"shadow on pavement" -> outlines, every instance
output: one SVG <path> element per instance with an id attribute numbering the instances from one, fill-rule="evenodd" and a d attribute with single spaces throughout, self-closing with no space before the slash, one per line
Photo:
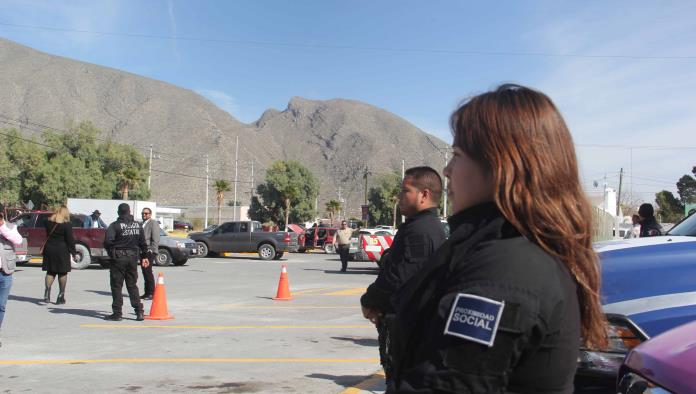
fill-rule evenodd
<path id="1" fill-rule="evenodd" d="M 10 300 L 23 302 L 27 302 L 32 303 L 38 305 L 45 305 L 44 301 L 43 303 L 43 298 L 33 298 L 21 296 L 9 295 L 8 299 Z"/>
<path id="2" fill-rule="evenodd" d="M 378 347 L 379 343 L 377 339 L 369 338 L 364 338 L 344 337 L 331 337 L 331 339 L 352 342 L 357 345 L 363 346 Z"/>
<path id="3" fill-rule="evenodd" d="M 303 270 L 308 271 L 319 271 L 323 272 L 327 274 L 337 274 L 344 275 L 355 274 L 359 274 L 378 275 L 379 271 L 374 269 L 362 269 L 356 268 L 354 269 L 349 267 L 347 271 L 345 272 L 340 271 L 340 268 L 333 270 L 315 269 L 307 268 L 303 268 Z"/>
<path id="4" fill-rule="evenodd" d="M 360 383 L 365 380 L 366 376 L 362 375 L 334 375 L 318 373 L 310 374 L 305 377 L 319 379 L 330 380 L 341 386 L 346 387 L 351 387 Z"/>
<path id="5" fill-rule="evenodd" d="M 55 307 L 48 308 L 49 312 L 57 314 L 68 314 L 89 317 L 97 318 L 101 319 L 108 314 L 106 313 L 93 310 L 77 309 L 71 309 Z"/>
<path id="6" fill-rule="evenodd" d="M 84 290 L 87 292 L 95 293 L 95 294 L 107 296 L 111 297 L 111 292 L 109 291 L 91 290 Z"/>

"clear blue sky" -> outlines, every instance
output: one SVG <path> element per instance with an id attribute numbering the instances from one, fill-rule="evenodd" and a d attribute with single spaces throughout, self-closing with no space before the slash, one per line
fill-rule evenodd
<path id="1" fill-rule="evenodd" d="M 410 1 L 34 1 L 4 0 L 0 4 L 0 36 L 43 51 L 123 70 L 172 83 L 199 92 L 243 122 L 253 122 L 269 107 L 284 109 L 292 95 L 316 99 L 345 98 L 363 101 L 390 111 L 450 143 L 448 116 L 462 99 L 505 82 L 518 82 L 547 92 L 562 110 L 578 145 L 582 175 L 588 190 L 607 173 L 610 185 L 616 185 L 621 166 L 628 174 L 624 190 L 632 190 L 636 199 L 651 201 L 653 193 L 664 188 L 675 191 L 674 182 L 696 164 L 696 149 L 673 149 L 696 145 L 696 2 L 656 1 L 500 1 L 496 2 Z"/>

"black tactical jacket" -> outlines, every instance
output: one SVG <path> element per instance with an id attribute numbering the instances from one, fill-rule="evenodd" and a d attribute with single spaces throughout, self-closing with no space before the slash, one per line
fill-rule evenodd
<path id="1" fill-rule="evenodd" d="M 366 307 L 379 310 L 385 313 L 393 313 L 392 297 L 398 288 L 420 270 L 422 266 L 441 244 L 445 241 L 446 237 L 443 226 L 437 214 L 437 208 L 423 210 L 409 218 L 400 226 L 391 246 L 388 258 L 374 283 L 369 286 L 366 292 L 361 298 L 361 304 Z"/>
<path id="2" fill-rule="evenodd" d="M 651 217 L 644 219 L 641 223 L 640 237 L 645 237 L 658 236 L 662 235 L 662 228 L 656 221 L 655 217 Z"/>
<path id="3" fill-rule="evenodd" d="M 493 203 L 487 203 L 468 209 L 450 218 L 452 234 L 418 275 L 402 286 L 396 295 L 396 319 L 392 337 L 395 366 L 394 376 L 397 389 L 389 392 L 420 393 L 572 393 L 580 339 L 580 315 L 575 282 L 564 265 L 522 236 L 504 219 Z M 483 297 L 486 308 L 501 301 L 504 305 L 499 316 L 479 312 L 470 298 Z M 478 330 L 473 339 L 482 340 L 478 333 L 495 334 L 491 346 L 461 336 L 472 332 L 460 330 Z"/>
<path id="4" fill-rule="evenodd" d="M 147 244 L 144 236 L 144 232 L 140 223 L 133 220 L 132 216 L 129 215 L 125 217 L 119 217 L 116 221 L 111 223 L 107 229 L 105 237 L 104 246 L 107 250 L 110 257 L 114 257 L 113 250 L 128 250 L 137 252 L 141 258 L 147 258 Z"/>

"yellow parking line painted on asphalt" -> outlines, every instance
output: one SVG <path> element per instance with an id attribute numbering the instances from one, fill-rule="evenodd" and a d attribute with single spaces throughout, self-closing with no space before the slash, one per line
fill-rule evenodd
<path id="1" fill-rule="evenodd" d="M 123 329 L 191 329 L 214 330 L 232 330 L 255 329 L 358 329 L 369 328 L 374 329 L 374 325 L 249 325 L 227 326 L 178 325 L 147 325 L 93 324 L 83 324 L 79 327 L 90 328 L 112 329 L 116 328 Z"/>
<path id="2" fill-rule="evenodd" d="M 348 289 L 329 293 L 323 294 L 321 295 L 332 296 L 344 296 L 357 295 L 361 295 L 365 293 L 366 289 L 367 288 L 350 288 L 352 289 Z"/>
<path id="3" fill-rule="evenodd" d="M 289 310 L 304 309 L 360 309 L 360 306 L 242 306 L 234 305 L 224 306 L 224 305 L 216 309 L 226 310 L 231 309 L 285 309 Z"/>
<path id="4" fill-rule="evenodd" d="M 376 386 L 384 381 L 385 377 L 383 370 L 379 370 L 365 380 L 359 383 L 352 387 L 348 388 L 339 394 L 357 394 L 365 390 L 369 390 L 375 386 Z"/>
<path id="5" fill-rule="evenodd" d="M 99 364 L 122 363 L 376 363 L 380 360 L 376 358 L 360 359 L 319 358 L 318 358 L 116 358 L 112 359 L 65 359 L 43 360 L 34 359 L 4 360 L 0 360 L 0 365 L 44 365 L 67 364 Z"/>
<path id="6" fill-rule="evenodd" d="M 40 263 L 42 262 L 42 258 L 37 257 L 35 258 L 31 258 L 30 261 L 32 263 Z"/>
<path id="7" fill-rule="evenodd" d="M 295 291 L 291 294 L 295 295 L 299 295 L 310 294 L 319 292 L 331 289 L 334 289 L 332 288 L 316 288 L 312 289 L 308 289 L 297 291 Z"/>

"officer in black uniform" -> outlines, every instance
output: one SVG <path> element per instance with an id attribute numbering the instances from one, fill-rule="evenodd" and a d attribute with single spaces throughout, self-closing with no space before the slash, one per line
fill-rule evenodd
<path id="1" fill-rule="evenodd" d="M 391 384 L 391 363 L 389 357 L 389 329 L 394 311 L 392 296 L 399 287 L 419 271 L 427 260 L 446 239 L 446 234 L 438 216 L 438 205 L 442 192 L 442 178 L 431 166 L 409 168 L 405 173 L 399 198 L 399 207 L 406 220 L 399 228 L 391 247 L 388 251 L 388 257 L 378 277 L 361 298 L 364 317 L 376 324 L 379 336 L 380 357 L 388 384 Z"/>
<path id="2" fill-rule="evenodd" d="M 591 244 L 591 206 L 582 192 L 572 138 L 559 112 L 546 95 L 518 85 L 503 85 L 494 91 L 471 98 L 452 115 L 451 121 L 454 137 L 452 158 L 444 169 L 453 215 L 448 220 L 451 231 L 449 238 L 408 282 L 400 287 L 395 296 L 395 313 L 390 350 L 394 363 L 393 386 L 387 388 L 387 393 L 572 393 L 580 345 L 602 349 L 607 344 L 605 319 L 599 297 L 600 284 L 598 259 Z"/>
<path id="3" fill-rule="evenodd" d="M 653 206 L 649 203 L 643 203 L 639 208 L 638 215 L 639 213 L 641 227 L 640 232 L 640 237 L 647 237 L 658 236 L 662 235 L 662 227 L 658 224 L 656 219 L 654 215 L 654 210 Z"/>
<path id="4" fill-rule="evenodd" d="M 110 283 L 112 295 L 112 314 L 105 317 L 106 320 L 117 321 L 122 320 L 122 311 L 123 301 L 122 290 L 124 279 L 131 303 L 136 315 L 136 320 L 140 321 L 144 320 L 144 313 L 137 286 L 137 267 L 139 262 L 145 269 L 149 264 L 147 257 L 147 246 L 142 227 L 139 223 L 134 221 L 133 217 L 130 213 L 130 205 L 123 203 L 118 206 L 118 219 L 109 225 L 106 234 L 104 245 L 111 257 L 110 276 Z"/>

